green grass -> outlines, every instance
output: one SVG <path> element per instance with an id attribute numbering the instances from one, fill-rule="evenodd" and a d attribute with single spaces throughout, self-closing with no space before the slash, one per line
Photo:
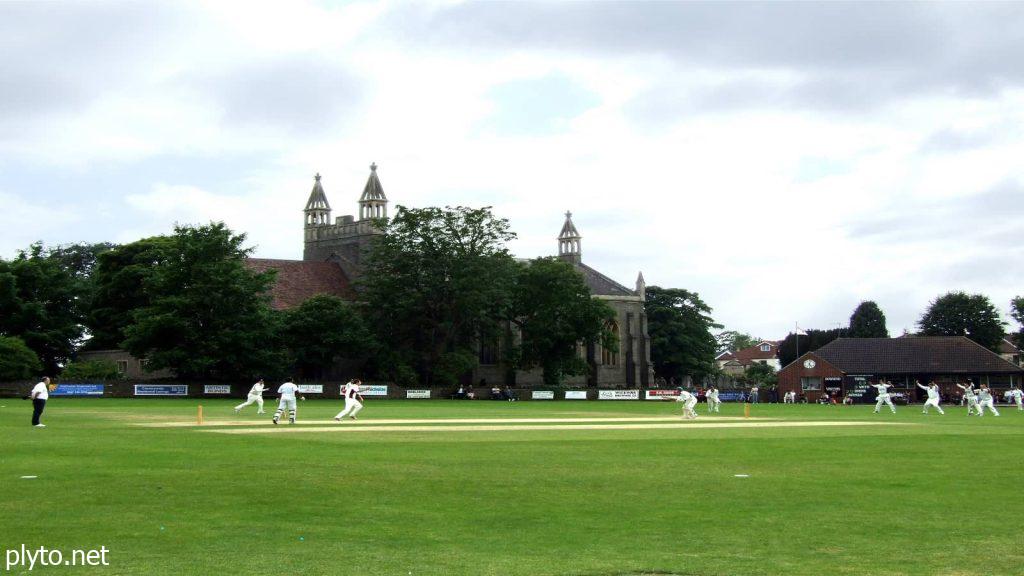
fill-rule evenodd
<path id="1" fill-rule="evenodd" d="M 594 575 L 645 574 L 731 575 L 918 574 L 979 575 L 1024 573 L 1021 478 L 1024 455 L 1024 413 L 1004 408 L 1002 417 L 967 418 L 960 407 L 947 407 L 947 416 L 921 415 L 919 407 L 901 408 L 898 414 L 871 414 L 871 407 L 755 406 L 752 416 L 788 420 L 879 420 L 913 424 L 904 426 L 704 429 L 387 432 L 226 435 L 193 428 L 148 428 L 138 422 L 194 418 L 197 400 L 52 399 L 44 416 L 45 430 L 28 427 L 31 406 L 23 400 L 0 399 L 0 547 L 110 548 L 109 568 L 37 568 L 32 573 L 119 574 L 199 574 Z M 674 402 L 531 402 L 369 401 L 359 419 L 649 416 L 678 414 Z M 341 407 L 339 402 L 311 401 L 300 404 L 300 420 L 327 419 Z M 202 401 L 208 421 L 234 419 L 230 401 Z M 740 405 L 725 404 L 722 415 L 740 416 Z M 242 418 L 266 426 L 251 406 Z"/>

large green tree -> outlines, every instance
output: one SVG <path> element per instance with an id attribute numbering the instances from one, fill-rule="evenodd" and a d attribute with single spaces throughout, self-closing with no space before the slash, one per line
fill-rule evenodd
<path id="1" fill-rule="evenodd" d="M 133 323 L 126 328 L 124 345 L 134 356 L 147 358 L 150 369 L 171 369 L 178 377 L 234 380 L 253 377 L 279 368 L 283 360 L 274 337 L 276 332 L 275 319 L 269 308 L 267 292 L 274 278 L 273 273 L 256 273 L 246 267 L 244 261 L 252 249 L 243 247 L 245 234 L 235 234 L 221 222 L 202 226 L 177 226 L 171 240 L 166 260 L 156 267 L 144 286 L 149 302 L 133 312 Z"/>
<path id="2" fill-rule="evenodd" d="M 646 311 L 648 322 L 648 331 L 651 341 L 651 355 L 655 373 L 659 377 L 681 381 L 684 376 L 701 377 L 715 373 L 715 359 L 718 343 L 710 331 L 721 328 L 710 316 L 712 309 L 700 299 L 699 294 L 683 289 L 676 289 L 651 286 L 646 289 Z"/>
<path id="3" fill-rule="evenodd" d="M 43 367 L 38 357 L 20 338 L 0 336 L 0 381 L 7 381 L 28 379 L 38 374 Z"/>
<path id="4" fill-rule="evenodd" d="M 87 296 L 84 282 L 65 261 L 37 243 L 22 251 L 11 261 L 0 260 L 0 335 L 18 337 L 37 354 L 47 374 L 56 374 L 71 356 L 83 335 L 83 302 Z"/>
<path id="5" fill-rule="evenodd" d="M 535 259 L 520 267 L 516 281 L 510 318 L 520 331 L 521 339 L 515 355 L 518 367 L 527 369 L 537 367 L 542 369 L 544 383 L 549 386 L 559 386 L 566 375 L 585 375 L 591 367 L 579 355 L 579 347 L 601 346 L 618 350 L 619 341 L 610 328 L 615 319 L 615 311 L 606 303 L 592 297 L 583 277 L 566 261 L 552 257 Z"/>
<path id="6" fill-rule="evenodd" d="M 84 345 L 91 350 L 120 348 L 125 339 L 127 327 L 132 324 L 135 311 L 151 304 L 151 298 L 147 291 L 157 270 L 170 259 L 176 241 L 170 236 L 156 236 L 115 247 L 99 255 L 93 273 L 93 289 L 92 304 L 86 321 L 91 337 Z"/>
<path id="7" fill-rule="evenodd" d="M 1011 304 L 1010 315 L 1021 327 L 1014 339 L 1014 344 L 1019 347 L 1024 346 L 1024 297 L 1018 296 L 1011 299 Z"/>
<path id="8" fill-rule="evenodd" d="M 381 344 L 382 356 L 376 360 L 384 376 L 403 379 L 413 371 L 422 385 L 452 384 L 476 363 L 478 342 L 505 317 L 510 300 L 516 265 L 505 244 L 515 236 L 506 220 L 493 216 L 489 208 L 474 209 L 461 207 L 411 209 L 399 206 L 393 219 L 379 222 L 383 233 L 376 241 L 361 283 L 367 317 Z"/>
<path id="9" fill-rule="evenodd" d="M 809 329 L 800 335 L 790 333 L 779 346 L 779 353 L 780 363 L 784 367 L 805 353 L 813 351 L 838 338 L 849 337 L 849 328 L 836 328 L 828 330 Z"/>
<path id="10" fill-rule="evenodd" d="M 859 304 L 852 314 L 850 318 L 848 337 L 855 338 L 888 338 L 889 334 L 886 325 L 886 319 L 884 314 L 879 307 L 874 301 L 864 301 Z"/>
<path id="11" fill-rule="evenodd" d="M 307 378 L 320 378 L 341 359 L 361 359 L 373 349 L 373 339 L 362 318 L 351 304 L 331 295 L 317 295 L 307 300 L 297 307 L 283 312 L 280 325 L 281 342 L 286 349 L 300 376 Z"/>
<path id="12" fill-rule="evenodd" d="M 962 291 L 946 293 L 933 301 L 918 322 L 921 336 L 964 336 L 993 351 L 998 351 L 1000 343 L 1005 334 L 1004 329 L 1006 323 L 1001 319 L 998 311 L 986 295 L 978 294 L 968 294 Z"/>
<path id="13" fill-rule="evenodd" d="M 758 344 L 761 340 L 748 334 L 731 330 L 720 331 L 715 337 L 716 341 L 716 355 L 728 352 L 735 352 Z"/>

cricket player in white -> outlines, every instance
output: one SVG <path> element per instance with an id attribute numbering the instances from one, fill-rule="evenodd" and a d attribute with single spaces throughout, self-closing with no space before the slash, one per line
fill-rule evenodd
<path id="1" fill-rule="evenodd" d="M 999 416 L 999 413 L 994 405 L 994 400 L 988 386 L 983 384 L 980 388 L 978 404 L 979 416 L 983 416 L 984 410 L 987 407 L 992 412 L 994 416 Z"/>
<path id="2" fill-rule="evenodd" d="M 944 412 L 940 406 L 940 396 L 938 386 L 933 381 L 927 386 L 923 386 L 919 381 L 915 381 L 918 388 L 927 391 L 928 397 L 923 406 L 923 413 L 928 415 L 930 406 L 935 408 L 940 414 L 944 414 Z"/>
<path id="3" fill-rule="evenodd" d="M 955 385 L 963 391 L 963 398 L 967 405 L 967 415 L 970 416 L 976 411 L 980 412 L 980 408 L 978 407 L 978 403 L 972 383 L 968 382 L 966 386 L 965 386 L 958 383 Z"/>
<path id="4" fill-rule="evenodd" d="M 289 423 L 294 425 L 296 417 L 296 394 L 299 387 L 289 380 L 282 384 L 277 391 L 280 396 L 279 405 L 273 418 L 273 423 L 277 425 L 283 412 L 287 409 L 289 413 Z"/>
<path id="5" fill-rule="evenodd" d="M 870 386 L 875 387 L 878 392 L 875 410 L 873 411 L 878 414 L 883 403 L 887 405 L 894 414 L 896 411 L 889 394 L 888 389 L 892 385 L 882 380 L 878 383 Z"/>
<path id="6" fill-rule="evenodd" d="M 719 398 L 719 393 L 716 387 L 712 387 L 707 391 L 706 396 L 707 404 L 708 402 L 709 413 L 716 413 L 720 412 L 720 408 L 721 402 Z"/>
<path id="7" fill-rule="evenodd" d="M 353 420 L 357 419 L 356 414 L 363 408 L 362 399 L 360 392 L 361 381 L 357 379 L 353 379 L 346 383 L 343 392 L 345 400 L 345 408 L 335 416 L 335 420 L 340 422 L 347 415 Z"/>
<path id="8" fill-rule="evenodd" d="M 693 419 L 698 418 L 694 408 L 698 400 L 697 396 L 687 391 L 680 388 L 680 393 L 676 398 L 666 397 L 667 400 L 672 400 L 683 403 L 683 419 Z"/>
<path id="9" fill-rule="evenodd" d="M 244 408 L 254 403 L 258 404 L 258 414 L 264 414 L 264 400 L 262 396 L 265 389 L 264 379 L 260 379 L 257 383 L 254 384 L 248 394 L 246 402 L 240 404 L 233 409 L 237 413 Z"/>
<path id="10" fill-rule="evenodd" d="M 785 404 L 795 404 L 795 391 L 785 392 L 783 399 Z"/>
<path id="11" fill-rule="evenodd" d="M 1015 403 L 1019 411 L 1024 411 L 1024 393 L 1018 386 L 1014 386 L 1010 391 L 1011 397 Z"/>

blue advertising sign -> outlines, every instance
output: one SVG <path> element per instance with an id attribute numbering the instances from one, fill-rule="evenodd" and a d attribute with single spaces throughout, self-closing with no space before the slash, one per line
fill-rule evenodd
<path id="1" fill-rule="evenodd" d="M 104 392 L 104 384 L 62 384 L 57 385 L 56 389 L 50 392 L 50 395 L 57 396 L 102 396 Z"/>
<path id="2" fill-rule="evenodd" d="M 137 384 L 134 387 L 134 396 L 188 396 L 188 385 L 159 385 Z"/>
<path id="3" fill-rule="evenodd" d="M 743 399 L 743 392 L 731 392 L 719 391 L 719 399 L 724 402 L 732 402 L 739 401 Z"/>

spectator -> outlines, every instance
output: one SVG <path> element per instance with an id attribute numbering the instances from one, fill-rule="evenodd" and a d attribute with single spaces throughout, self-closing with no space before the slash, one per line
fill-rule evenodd
<path id="1" fill-rule="evenodd" d="M 490 388 L 491 399 L 495 400 L 499 400 L 503 399 L 502 392 L 498 386 L 494 386 Z"/>
<path id="2" fill-rule="evenodd" d="M 504 398 L 508 401 L 514 401 L 517 399 L 516 395 L 510 387 L 510 386 L 506 384 L 503 393 Z"/>

